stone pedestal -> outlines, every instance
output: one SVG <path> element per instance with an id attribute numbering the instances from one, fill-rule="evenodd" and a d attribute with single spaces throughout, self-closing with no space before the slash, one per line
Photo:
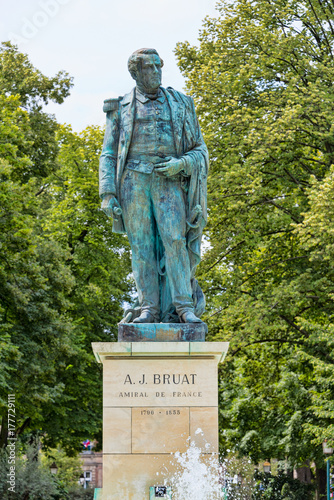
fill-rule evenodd
<path id="1" fill-rule="evenodd" d="M 203 460 L 210 455 L 218 452 L 218 403 L 217 366 L 224 358 L 228 348 L 228 343 L 220 342 L 144 342 L 93 343 L 92 347 L 97 360 L 103 364 L 103 500 L 148 500 L 151 486 L 168 483 L 178 467 L 172 453 L 187 451 L 190 439 L 201 449 Z"/>

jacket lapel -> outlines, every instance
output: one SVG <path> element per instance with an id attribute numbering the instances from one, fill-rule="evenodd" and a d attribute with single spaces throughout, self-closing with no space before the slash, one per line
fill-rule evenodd
<path id="1" fill-rule="evenodd" d="M 176 149 L 178 156 L 181 156 L 183 153 L 183 140 L 182 142 L 183 135 L 183 131 L 185 116 L 185 107 L 183 103 L 179 101 L 166 89 L 162 89 L 166 97 L 170 107 L 172 120 L 174 138 Z"/>

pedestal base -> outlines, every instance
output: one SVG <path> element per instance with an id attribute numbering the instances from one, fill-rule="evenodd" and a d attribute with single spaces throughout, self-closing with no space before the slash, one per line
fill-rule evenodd
<path id="1" fill-rule="evenodd" d="M 103 500 L 118 500 L 122 499 L 145 500 L 149 498 L 150 487 L 159 484 L 171 484 L 172 478 L 179 466 L 173 455 L 177 452 L 185 452 L 192 441 L 201 451 L 201 460 L 205 461 L 210 459 L 212 453 L 218 453 L 218 407 L 217 364 L 224 359 L 229 343 L 189 342 L 119 342 L 117 343 L 92 343 L 93 351 L 98 361 L 103 363 Z"/>
<path id="2" fill-rule="evenodd" d="M 140 323 L 142 324 L 129 323 L 119 324 L 118 331 L 118 342 L 154 342 L 158 341 L 163 342 L 184 342 L 205 341 L 205 336 L 208 330 L 206 324 L 202 322 L 203 323 Z"/>

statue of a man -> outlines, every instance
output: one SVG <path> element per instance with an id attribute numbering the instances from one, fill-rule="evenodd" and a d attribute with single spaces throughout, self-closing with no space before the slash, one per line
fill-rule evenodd
<path id="1" fill-rule="evenodd" d="M 208 153 L 199 126 L 192 99 L 173 89 L 161 87 L 161 70 L 164 63 L 155 49 L 139 49 L 131 55 L 128 62 L 128 68 L 137 86 L 122 98 L 105 100 L 104 104 L 107 120 L 103 149 L 100 161 L 100 195 L 102 199 L 102 208 L 107 215 L 114 217 L 114 232 L 127 232 L 132 252 L 132 267 L 138 293 L 138 304 L 126 317 L 126 322 L 143 323 L 173 322 L 198 323 L 205 306 L 204 296 L 194 276 L 196 267 L 200 260 L 200 248 L 202 231 L 206 221 L 206 184 L 208 168 Z"/>

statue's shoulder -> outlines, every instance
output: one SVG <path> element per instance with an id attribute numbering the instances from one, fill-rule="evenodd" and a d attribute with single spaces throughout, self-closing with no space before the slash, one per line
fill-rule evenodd
<path id="1" fill-rule="evenodd" d="M 111 111 L 115 111 L 119 109 L 121 105 L 125 105 L 130 103 L 133 102 L 135 92 L 135 88 L 128 93 L 123 96 L 120 96 L 117 98 L 106 99 L 104 102 L 103 111 L 106 113 Z"/>
<path id="2" fill-rule="evenodd" d="M 184 94 L 176 90 L 171 87 L 167 87 L 165 90 L 175 101 L 186 106 L 187 107 L 193 107 L 193 100 L 191 97 Z"/>
<path id="3" fill-rule="evenodd" d="M 108 112 L 117 110 L 119 108 L 120 102 L 123 98 L 123 96 L 121 96 L 117 98 L 112 98 L 104 100 L 103 108 L 103 112 L 107 113 Z"/>

